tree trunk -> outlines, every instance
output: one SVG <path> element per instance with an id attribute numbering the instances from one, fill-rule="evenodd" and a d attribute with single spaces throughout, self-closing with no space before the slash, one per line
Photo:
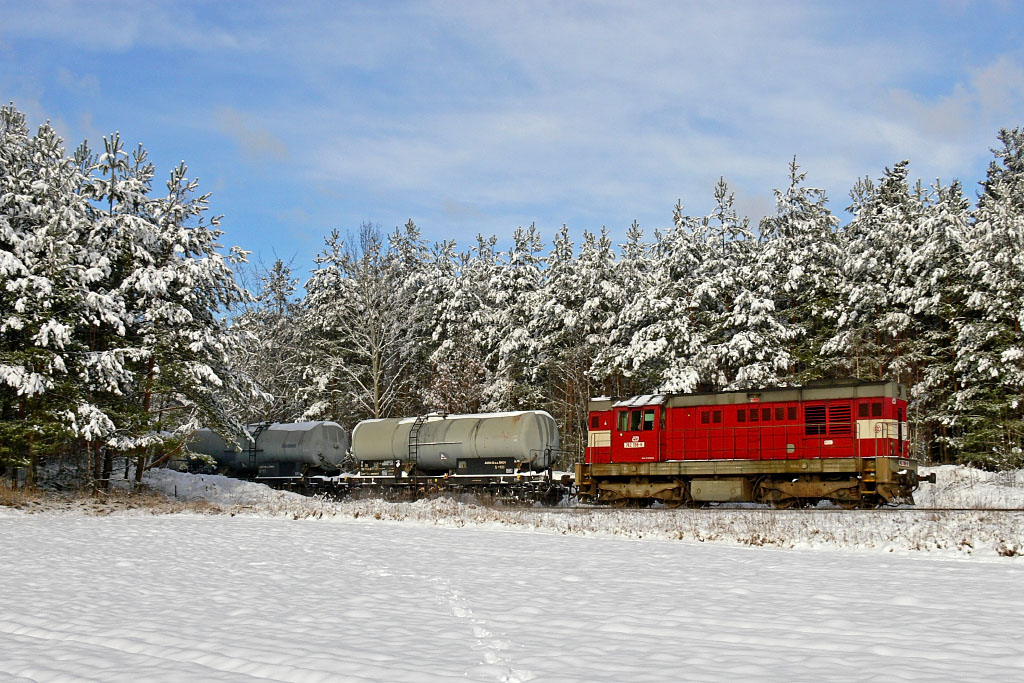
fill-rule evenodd
<path id="1" fill-rule="evenodd" d="M 98 495 L 101 486 L 102 476 L 102 451 L 98 448 L 94 448 L 92 451 L 92 464 L 91 462 L 93 485 L 92 487 L 93 495 Z"/>
<path id="2" fill-rule="evenodd" d="M 136 484 L 141 484 L 146 466 L 147 457 L 144 452 L 138 456 L 135 477 Z"/>
<path id="3" fill-rule="evenodd" d="M 113 466 L 113 452 L 109 447 L 104 450 L 102 473 L 102 487 L 105 491 L 109 490 Z"/>

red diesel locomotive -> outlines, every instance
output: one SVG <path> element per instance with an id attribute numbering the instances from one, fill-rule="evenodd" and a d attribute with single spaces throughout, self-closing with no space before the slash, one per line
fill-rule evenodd
<path id="1" fill-rule="evenodd" d="M 761 502 L 781 507 L 816 504 L 820 500 L 830 500 L 844 507 L 874 507 L 881 504 L 913 503 L 912 494 L 920 481 L 917 462 L 910 455 L 905 386 L 892 382 L 856 382 L 850 381 L 800 387 L 673 395 L 643 395 L 620 400 L 600 398 L 590 401 L 588 445 L 583 463 L 577 466 L 576 478 L 581 500 L 618 505 L 644 505 L 659 500 L 670 506 L 735 501 Z"/>

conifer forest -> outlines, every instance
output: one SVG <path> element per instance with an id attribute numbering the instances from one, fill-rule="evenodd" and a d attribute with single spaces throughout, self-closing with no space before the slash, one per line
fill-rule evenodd
<path id="1" fill-rule="evenodd" d="M 254 421 L 334 420 L 349 428 L 366 417 L 543 409 L 557 418 L 568 463 L 585 445 L 589 397 L 795 385 L 844 378 L 897 380 L 909 386 L 914 449 L 923 462 L 965 462 L 996 469 L 1024 466 L 1024 127 L 994 131 L 991 163 L 983 179 L 927 183 L 912 178 L 910 162 L 898 159 L 872 177 L 852 178 L 846 215 L 836 216 L 808 170 L 791 161 L 786 185 L 775 190 L 775 211 L 755 224 L 740 214 L 724 179 L 713 188 L 715 207 L 708 215 L 690 215 L 682 202 L 666 208 L 666 227 L 631 225 L 620 244 L 603 228 L 574 238 L 568 227 L 546 236 L 531 224 L 466 244 L 428 242 L 412 220 L 400 227 L 342 226 L 326 236 L 316 263 L 248 263 L 245 249 L 224 246 L 215 205 L 184 165 L 158 171 L 142 145 L 130 146 L 114 133 L 95 148 L 67 146 L 48 123 L 33 131 L 14 104 L 0 109 L 0 476 L 21 476 L 28 487 L 42 464 L 64 467 L 86 482 L 103 483 L 126 457 L 138 472 L 179 452 L 186 437 L 202 425 L 233 435 Z"/>

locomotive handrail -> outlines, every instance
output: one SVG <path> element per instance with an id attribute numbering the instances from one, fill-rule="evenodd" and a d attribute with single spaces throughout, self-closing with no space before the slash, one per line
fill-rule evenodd
<path id="1" fill-rule="evenodd" d="M 811 423 L 781 425 L 733 426 L 728 427 L 661 429 L 662 439 L 667 451 L 680 454 L 684 460 L 689 452 L 705 453 L 708 459 L 722 459 L 727 454 L 739 451 L 752 453 L 750 459 L 763 460 L 788 459 L 802 459 L 808 457 L 808 446 L 813 445 L 819 458 L 824 456 L 826 446 L 835 446 L 836 455 L 828 457 L 843 457 L 847 454 L 856 456 L 858 437 L 851 422 L 828 423 L 826 433 L 808 434 L 808 427 L 815 429 L 823 425 Z M 700 439 L 702 447 L 696 447 L 695 439 Z M 793 445 L 793 450 L 789 452 L 788 445 Z M 829 445 L 826 441 L 835 442 Z"/>

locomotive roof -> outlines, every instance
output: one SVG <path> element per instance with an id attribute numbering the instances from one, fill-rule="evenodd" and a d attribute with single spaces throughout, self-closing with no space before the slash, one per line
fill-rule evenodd
<path id="1" fill-rule="evenodd" d="M 589 403 L 589 411 L 601 411 L 621 407 L 664 405 L 670 407 L 743 404 L 762 402 L 786 402 L 881 397 L 907 399 L 907 389 L 905 385 L 890 381 L 879 381 L 871 382 L 851 380 L 815 383 L 799 387 L 787 387 L 752 389 L 716 392 L 704 392 L 684 394 L 652 394 L 618 398 L 602 397 L 592 398 Z"/>

